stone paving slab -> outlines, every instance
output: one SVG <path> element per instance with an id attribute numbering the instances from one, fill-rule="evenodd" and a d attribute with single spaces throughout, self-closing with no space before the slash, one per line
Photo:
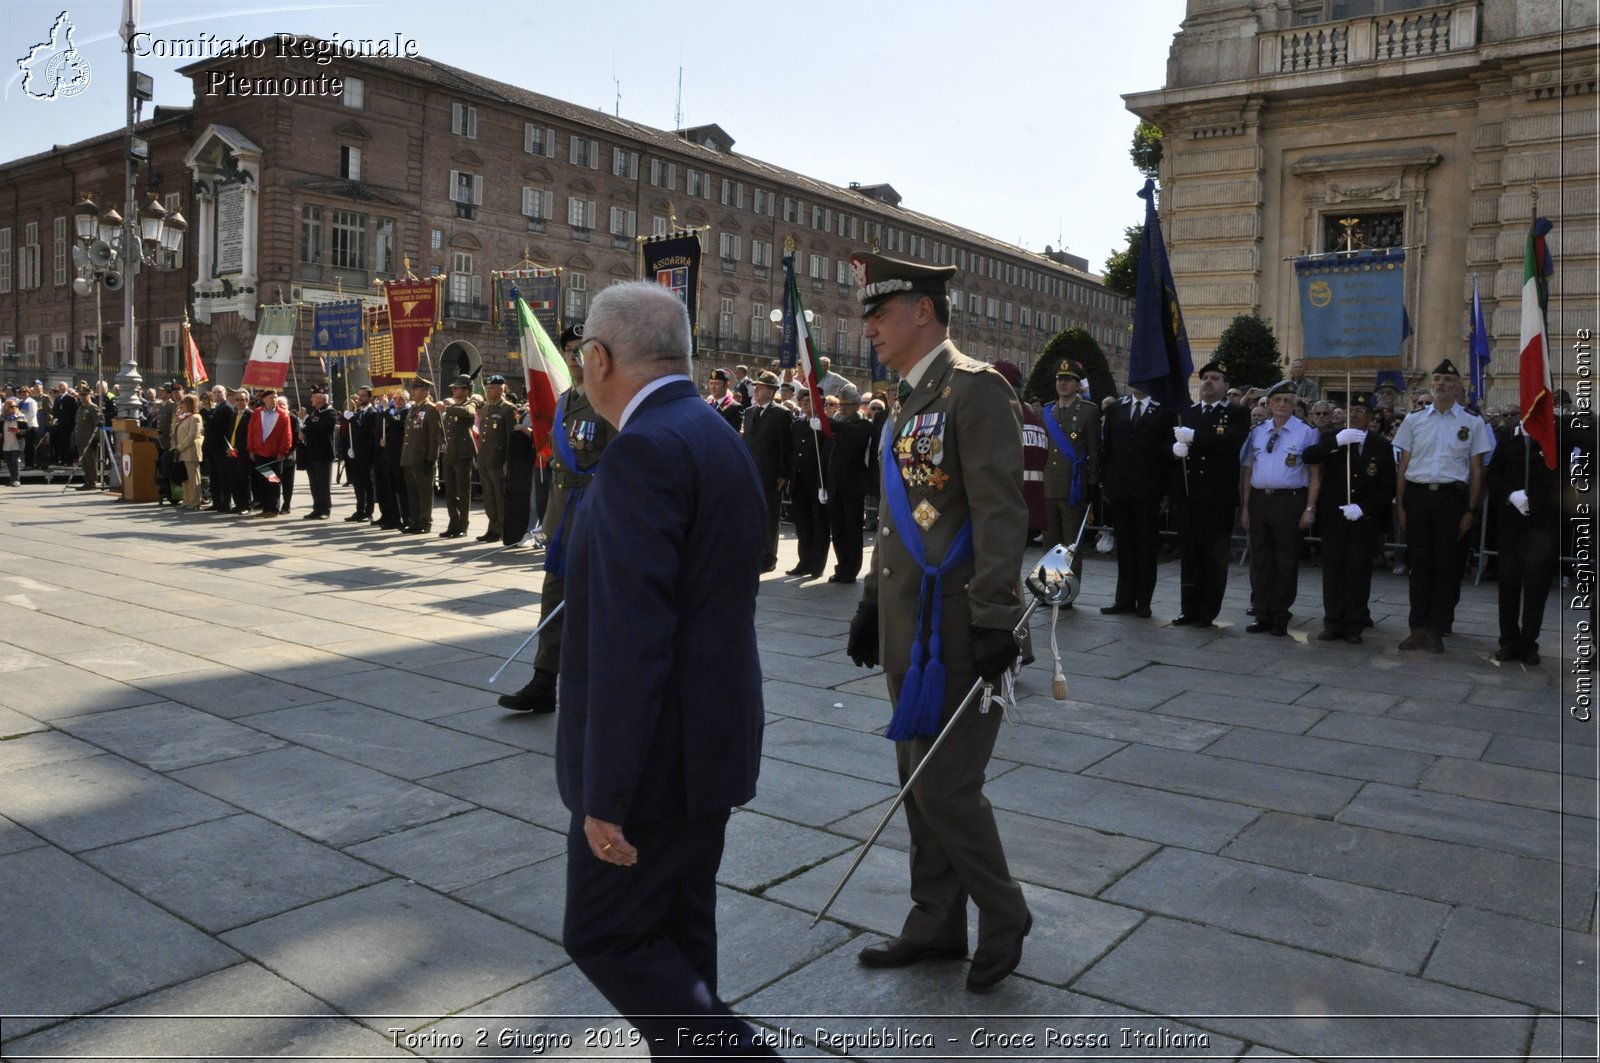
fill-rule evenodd
<path id="1" fill-rule="evenodd" d="M 373 1029 L 386 1029 L 389 1015 L 442 1016 L 477 1003 L 567 962 L 564 953 L 547 941 L 419 886 L 391 880 L 297 909 L 222 935 L 222 940 L 264 966 Z"/>
<path id="2" fill-rule="evenodd" d="M 1391 719 L 1431 724 L 1440 724 L 1489 732 L 1496 735 L 1512 735 L 1543 740 L 1581 744 L 1593 738 L 1593 727 L 1554 713 L 1533 713 L 1505 707 L 1506 699 L 1502 696 L 1501 707 L 1439 702 L 1429 699 L 1407 699 L 1389 713 Z"/>
<path id="3" fill-rule="evenodd" d="M 1448 841 L 1457 841 L 1489 849 L 1547 860 L 1562 860 L 1594 867 L 1592 842 L 1586 851 L 1575 851 L 1563 845 L 1560 815 L 1445 794 L 1436 794 L 1371 783 L 1338 816 L 1339 821 Z"/>
<path id="4" fill-rule="evenodd" d="M 1227 727 L 1153 712 L 1100 705 L 1078 700 L 1079 694 L 1075 684 L 1069 684 L 1068 700 L 1062 702 L 1036 697 L 1019 701 L 1019 710 L 1031 725 L 1059 729 L 1119 743 L 1136 743 L 1190 751 L 1202 749 L 1228 731 Z M 1151 702 L 1164 701 L 1171 693 L 1166 691 L 1150 691 Z"/>
<path id="5" fill-rule="evenodd" d="M 97 713 L 56 721 L 58 728 L 155 771 L 164 772 L 281 747 L 285 744 L 281 739 L 189 707 L 173 703 L 158 703 L 106 713 Z"/>
<path id="6" fill-rule="evenodd" d="M 13 709 L 0 707 L 0 742 L 22 735 L 46 729 L 46 725 Z"/>
<path id="7" fill-rule="evenodd" d="M 453 891 L 452 897 L 555 942 L 561 942 L 566 878 L 566 862 L 563 854 Z"/>
<path id="8" fill-rule="evenodd" d="M 145 702 L 167 701 L 189 706 L 218 717 L 237 720 L 251 715 L 298 705 L 319 704 L 332 700 L 326 693 L 267 677 L 217 666 L 202 672 L 137 680 L 132 684 L 145 693 Z"/>
<path id="9" fill-rule="evenodd" d="M 1242 762 L 1200 753 L 1190 753 L 1132 745 L 1085 770 L 1084 775 L 1147 786 L 1156 789 L 1305 814 L 1331 816 L 1346 805 L 1360 787 L 1360 782 L 1309 772 Z"/>
<path id="10" fill-rule="evenodd" d="M 4 941 L 6 978 L 0 979 L 0 1009 L 7 1038 L 19 1036 L 55 1022 L 50 1017 L 93 1011 L 180 981 L 236 964 L 241 957 L 234 951 L 58 849 L 44 846 L 0 858 L 0 935 Z"/>
<path id="11" fill-rule="evenodd" d="M 1315 686 L 1294 702 L 1294 707 L 1321 710 L 1325 713 L 1333 710 L 1368 715 L 1383 715 L 1401 700 L 1400 694 L 1352 689 L 1335 681 Z"/>
<path id="12" fill-rule="evenodd" d="M 1402 972 L 1419 973 L 1450 911 L 1448 906 L 1366 887 L 1184 850 L 1167 849 L 1134 870 L 1101 895 L 1105 900 L 1149 912 L 1185 919 Z"/>
<path id="13" fill-rule="evenodd" d="M 570 963 L 443 1020 L 424 1025 L 414 1033 L 418 1041 L 452 1046 L 431 1050 L 421 1043 L 414 1050 L 428 1059 L 445 1060 L 465 1057 L 496 1058 L 512 1057 L 558 1059 L 620 1058 L 633 1059 L 648 1058 L 639 1036 L 630 1025 L 616 1017 L 614 1011 L 577 967 Z"/>
<path id="14" fill-rule="evenodd" d="M 763 682 L 763 702 L 768 713 L 879 734 L 886 728 L 892 716 L 892 710 L 887 697 L 887 686 L 880 673 L 872 678 L 876 685 L 868 694 L 846 693 L 839 690 L 820 690 L 800 684 L 772 681 Z"/>
<path id="15" fill-rule="evenodd" d="M 334 701 L 252 715 L 248 725 L 287 740 L 396 776 L 412 779 L 516 755 L 515 748 L 412 719 L 407 716 L 346 701 Z"/>
<path id="16" fill-rule="evenodd" d="M 509 711 L 497 705 L 429 718 L 428 722 L 436 726 L 473 735 L 522 750 L 554 756 L 556 741 L 556 716 L 552 714 L 539 714 Z M 515 692 L 516 687 L 507 687 L 508 691 Z M 491 698 L 498 698 L 499 694 L 491 694 Z"/>
<path id="17" fill-rule="evenodd" d="M 1561 742 L 1496 735 L 1482 754 L 1481 760 L 1590 779 L 1596 778 L 1596 762 L 1594 754 Z"/>
<path id="18" fill-rule="evenodd" d="M 97 746 L 59 731 L 47 730 L 26 733 L 0 741 L 0 774 L 25 770 L 46 765 L 101 755 L 106 751 Z"/>
<path id="19" fill-rule="evenodd" d="M 1074 984 L 1076 991 L 1142 1010 L 1169 1009 L 1207 1027 L 1292 1052 L 1333 1056 L 1519 1055 L 1532 1031 L 1532 1009 L 1413 977 L 1170 919 L 1152 918 Z M 1248 1002 L 1250 1015 L 1238 1014 L 1241 1001 Z M 1446 1015 L 1450 1018 L 1408 1018 L 1426 1015 Z"/>
<path id="20" fill-rule="evenodd" d="M 2 856 L 47 844 L 44 839 L 0 816 L 0 856 Z"/>
<path id="21" fill-rule="evenodd" d="M 1013 763 L 1022 763 L 1068 772 L 1079 771 L 1123 748 L 1126 743 L 1024 722 L 1015 726 L 1007 725 L 1000 728 L 994 748 L 994 757 Z M 1036 711 L 1030 703 L 1029 712 Z"/>
<path id="22" fill-rule="evenodd" d="M 1442 758 L 1419 780 L 1421 789 L 1552 811 L 1569 809 L 1582 816 L 1594 812 L 1596 790 L 1592 780 L 1566 778 L 1558 774 L 1468 760 Z"/>
<path id="23" fill-rule="evenodd" d="M 895 745 L 881 736 L 843 727 L 834 727 L 791 719 L 778 719 L 765 728 L 762 745 L 764 783 L 767 761 L 778 760 L 887 784 L 896 783 Z"/>
<path id="24" fill-rule="evenodd" d="M 1334 712 L 1316 725 L 1308 732 L 1311 736 L 1401 749 L 1441 756 L 1475 758 L 1483 752 L 1492 736 L 1487 732 L 1456 726 L 1410 722 L 1388 718 L 1377 718 Z"/>
<path id="25" fill-rule="evenodd" d="M 821 827 L 845 818 L 894 795 L 899 787 L 778 760 L 766 759 L 762 762 L 757 795 L 746 807 L 773 817 L 806 826 Z M 884 774 L 886 778 L 893 779 L 892 767 Z"/>
<path id="26" fill-rule="evenodd" d="M 187 784 L 314 839 L 333 845 L 350 845 L 467 810 L 469 805 L 430 789 L 393 778 L 310 749 L 288 747 L 216 764 L 185 769 L 173 775 Z"/>
<path id="27" fill-rule="evenodd" d="M 1412 786 L 1436 760 L 1431 755 L 1296 734 L 1286 735 L 1240 727 L 1205 748 L 1206 755 L 1295 769 L 1348 778 Z"/>
<path id="28" fill-rule="evenodd" d="M 1537 1021 L 1529 1058 L 1536 1059 L 1555 1059 L 1587 1062 L 1597 1058 L 1596 1023 L 1592 1020 L 1541 1015 Z"/>
<path id="29" fill-rule="evenodd" d="M 1582 1014 L 1593 1006 L 1596 995 L 1596 951 L 1594 935 L 1576 933 L 1499 914 L 1461 908 L 1452 916 L 1424 973 L 1430 979 L 1528 1003 L 1553 1012 Z"/>
<path id="30" fill-rule="evenodd" d="M 69 852 L 77 852 L 222 817 L 234 811 L 225 804 L 177 782 L 112 755 L 104 754 L 0 774 L 0 813 Z"/>
<path id="31" fill-rule="evenodd" d="M 787 879 L 857 845 L 853 839 L 772 818 L 747 809 L 740 809 L 730 817 L 723 858 L 718 875 L 719 882 L 745 890 L 763 890 L 772 884 Z"/>
<path id="32" fill-rule="evenodd" d="M 485 809 L 480 809 L 423 825 L 347 848 L 345 853 L 442 892 L 450 892 L 565 852 L 565 836 Z"/>
<path id="33" fill-rule="evenodd" d="M 0 689 L 0 704 L 34 720 L 48 723 L 56 719 L 156 702 L 165 699 L 138 687 L 111 680 L 89 671 L 63 664 L 29 670 L 28 683 L 6 685 Z"/>
<path id="34" fill-rule="evenodd" d="M 531 752 L 426 777 L 423 783 L 426 787 L 565 835 L 572 815 L 561 802 L 556 781 L 553 757 Z"/>
<path id="35" fill-rule="evenodd" d="M 1151 713 L 1205 721 L 1224 725 L 1253 728 L 1288 734 L 1302 734 L 1326 715 L 1326 710 L 1258 701 L 1253 698 L 1243 699 L 1237 696 L 1187 692 L 1153 707 Z"/>

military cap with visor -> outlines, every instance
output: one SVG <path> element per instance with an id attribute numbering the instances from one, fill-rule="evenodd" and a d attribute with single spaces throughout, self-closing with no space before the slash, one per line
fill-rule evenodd
<path id="1" fill-rule="evenodd" d="M 851 276 L 857 287 L 857 298 L 863 308 L 863 317 L 870 315 L 876 308 L 891 297 L 902 294 L 915 294 L 937 297 L 946 295 L 946 285 L 956 272 L 955 266 L 935 266 L 889 258 L 869 252 L 856 252 L 850 258 Z"/>

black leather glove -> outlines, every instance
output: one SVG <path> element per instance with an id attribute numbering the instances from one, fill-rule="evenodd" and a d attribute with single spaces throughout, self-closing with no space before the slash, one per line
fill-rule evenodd
<path id="1" fill-rule="evenodd" d="M 873 668 L 879 665 L 879 611 L 877 605 L 862 602 L 850 624 L 847 646 L 847 655 L 858 666 Z"/>
<path id="2" fill-rule="evenodd" d="M 973 626 L 970 630 L 975 667 L 980 677 L 986 682 L 997 682 L 1020 653 L 1018 641 L 1011 631 Z"/>

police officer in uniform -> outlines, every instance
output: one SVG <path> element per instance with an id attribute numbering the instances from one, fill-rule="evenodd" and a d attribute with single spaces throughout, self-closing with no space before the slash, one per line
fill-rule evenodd
<path id="1" fill-rule="evenodd" d="M 1249 432 L 1249 414 L 1242 407 L 1228 402 L 1226 372 L 1217 362 L 1209 362 L 1199 370 L 1200 400 L 1183 411 L 1174 430 L 1173 454 L 1177 459 L 1173 492 L 1176 503 L 1175 523 L 1180 532 L 1181 550 L 1180 613 L 1172 625 L 1210 628 L 1220 611 L 1225 591 L 1239 491 L 1239 452 Z"/>
<path id="2" fill-rule="evenodd" d="M 1319 440 L 1316 431 L 1294 415 L 1296 395 L 1293 381 L 1275 383 L 1268 393 L 1269 419 L 1256 426 L 1249 435 L 1239 461 L 1247 471 L 1242 477 L 1242 522 L 1249 539 L 1251 596 L 1255 619 L 1245 631 L 1286 636 L 1293 603 L 1297 594 L 1300 549 L 1304 533 L 1313 523 L 1321 485 L 1321 468 L 1304 461 L 1305 451 Z"/>
<path id="3" fill-rule="evenodd" d="M 1485 456 L 1494 450 L 1494 438 L 1485 422 L 1462 406 L 1463 389 L 1459 372 L 1448 358 L 1435 367 L 1432 374 L 1433 405 L 1412 412 L 1402 421 L 1392 443 L 1401 456 L 1397 472 L 1396 495 L 1401 531 L 1405 537 L 1409 569 L 1410 631 L 1398 648 L 1444 653 L 1443 638 L 1459 597 L 1464 551 L 1482 493 Z"/>
<path id="4" fill-rule="evenodd" d="M 433 383 L 425 378 L 418 376 L 411 381 L 412 402 L 405 412 L 405 429 L 400 462 L 405 478 L 406 509 L 411 523 L 405 528 L 406 534 L 423 534 L 431 531 L 434 491 L 434 471 L 442 440 L 441 415 L 428 399 Z"/>
<path id="5" fill-rule="evenodd" d="M 865 336 L 876 345 L 881 360 L 904 378 L 884 460 L 880 528 L 862 602 L 851 625 L 847 653 L 860 666 L 884 666 L 895 711 L 886 735 L 896 740 L 896 762 L 902 784 L 919 765 L 975 680 L 997 681 L 1020 653 L 1013 630 L 1022 615 L 1019 580 L 1028 521 L 1022 486 L 1022 424 L 1016 396 L 999 372 L 958 352 L 949 339 L 946 285 L 955 268 L 927 266 L 860 252 L 850 260 L 865 318 Z M 1016 969 L 1032 919 L 1020 888 L 1010 872 L 992 811 L 981 790 L 1002 712 L 966 711 L 908 795 L 904 807 L 911 838 L 911 909 L 897 938 L 861 950 L 858 962 L 869 967 L 892 967 L 967 955 L 967 899 L 979 910 L 978 945 L 967 975 L 968 990 L 983 993 Z M 937 626 L 941 640 L 926 638 L 925 625 Z M 937 646 L 940 667 L 928 668 Z"/>
<path id="6" fill-rule="evenodd" d="M 1057 544 L 1072 545 L 1100 481 L 1101 439 L 1101 420 L 1099 406 L 1082 398 L 1080 394 L 1084 370 L 1081 363 L 1063 359 L 1056 372 L 1056 400 L 1043 407 L 1042 418 L 1049 443 L 1049 456 L 1044 471 L 1044 494 L 1046 506 L 1045 544 L 1047 548 Z M 1081 557 L 1075 555 L 1072 568 L 1081 573 Z"/>
<path id="7" fill-rule="evenodd" d="M 484 543 L 499 540 L 503 533 L 505 505 L 506 463 L 517 420 L 516 408 L 504 399 L 505 377 L 494 373 L 485 380 L 486 397 L 478 411 L 478 427 L 479 433 L 477 463 L 488 530 L 477 540 Z"/>
<path id="8" fill-rule="evenodd" d="M 1362 643 L 1361 631 L 1366 624 L 1374 558 L 1389 520 L 1389 508 L 1396 489 L 1393 450 L 1387 439 L 1369 430 L 1371 407 L 1367 395 L 1357 393 L 1348 400 L 1346 428 L 1325 431 L 1318 443 L 1306 449 L 1305 461 L 1322 467 L 1322 489 L 1319 496 L 1317 521 L 1322 534 L 1323 631 L 1316 636 L 1321 641 L 1343 640 L 1353 644 Z"/>
<path id="9" fill-rule="evenodd" d="M 574 385 L 559 398 L 552 430 L 551 489 L 543 525 L 547 540 L 544 577 L 540 593 L 541 617 L 549 617 L 564 599 L 567 550 L 575 520 L 604 449 L 617 430 L 594 410 L 585 391 L 581 349 L 576 343 L 564 352 Z M 555 710 L 564 614 L 555 616 L 540 634 L 532 678 L 520 691 L 499 697 L 499 705 L 516 711 L 547 713 Z"/>
<path id="10" fill-rule="evenodd" d="M 463 373 L 451 383 L 451 403 L 439 406 L 444 428 L 444 480 L 449 523 L 441 538 L 460 538 L 466 535 L 470 521 L 472 474 L 476 449 L 472 435 L 476 423 L 480 400 L 473 394 L 471 377 Z"/>
<path id="11" fill-rule="evenodd" d="M 327 519 L 331 514 L 331 485 L 333 465 L 335 458 L 334 448 L 339 419 L 327 402 L 328 397 L 325 386 L 313 386 L 310 392 L 311 407 L 302 426 L 303 457 L 312 498 L 312 510 L 303 519 Z"/>

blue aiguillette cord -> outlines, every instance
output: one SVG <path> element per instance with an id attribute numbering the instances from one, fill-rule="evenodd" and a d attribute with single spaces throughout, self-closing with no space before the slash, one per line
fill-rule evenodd
<path id="1" fill-rule="evenodd" d="M 888 504 L 892 518 L 915 563 L 922 569 L 918 618 L 910 653 L 910 666 L 904 678 L 897 703 L 885 737 L 895 741 L 939 734 L 947 674 L 942 661 L 942 575 L 973 556 L 971 518 L 964 521 L 938 567 L 927 563 L 920 528 L 913 519 L 904 482 L 891 447 L 894 431 L 893 420 L 886 424 L 882 444 L 883 495 Z M 931 593 L 931 625 L 924 648 L 923 620 L 928 611 Z"/>
<path id="2" fill-rule="evenodd" d="M 570 391 L 563 394 L 557 402 L 552 429 L 552 443 L 563 466 L 568 473 L 578 478 L 577 484 L 569 488 L 561 523 L 557 524 L 547 543 L 545 571 L 556 578 L 564 578 L 565 560 L 564 527 L 575 517 L 595 470 L 580 468 L 564 425 L 565 401 Z"/>
<path id="3" fill-rule="evenodd" d="M 1052 401 L 1043 408 L 1042 418 L 1048 432 L 1060 451 L 1071 465 L 1073 470 L 1069 492 L 1068 505 L 1075 507 L 1082 503 L 1084 492 L 1084 472 L 1087 456 L 1079 457 L 1067 434 L 1053 415 L 1057 404 Z"/>

